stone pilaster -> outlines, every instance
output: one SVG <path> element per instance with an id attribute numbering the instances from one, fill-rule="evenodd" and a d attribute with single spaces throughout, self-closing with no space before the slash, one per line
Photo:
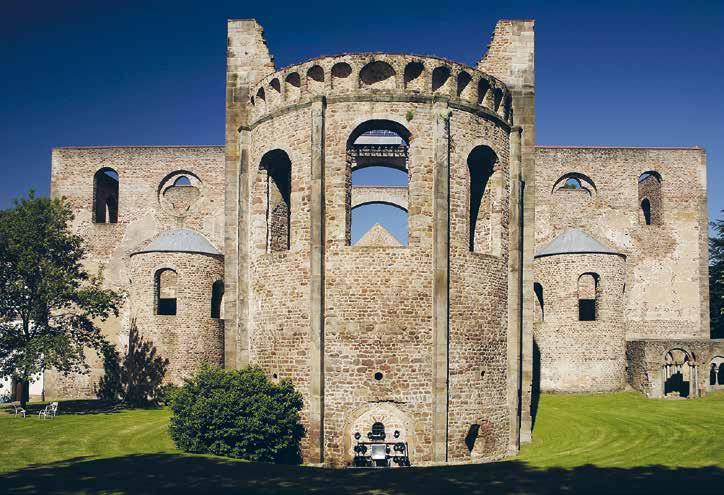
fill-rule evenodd
<path id="1" fill-rule="evenodd" d="M 266 74 L 274 70 L 274 63 L 267 49 L 261 26 L 254 20 L 228 20 L 226 85 L 225 176 L 225 222 L 224 227 L 225 277 L 225 324 L 224 365 L 229 368 L 237 368 L 248 364 L 247 309 L 247 281 L 248 249 L 247 245 L 248 169 L 248 134 L 241 128 L 248 123 L 250 113 L 249 96 L 250 87 Z"/>
<path id="2" fill-rule="evenodd" d="M 450 197 L 450 162 L 449 120 L 450 116 L 447 99 L 433 102 L 433 322 L 433 393 L 432 428 L 433 440 L 432 457 L 434 462 L 447 462 L 448 417 L 449 331 L 449 299 Z"/>
<path id="3" fill-rule="evenodd" d="M 310 459 L 320 463 L 324 462 L 324 253 L 325 239 L 324 216 L 324 150 L 325 100 L 321 98 L 312 103 L 311 110 L 311 177 L 310 220 L 310 365 L 311 372 L 310 385 L 309 424 L 307 433 L 310 437 L 312 449 Z"/>

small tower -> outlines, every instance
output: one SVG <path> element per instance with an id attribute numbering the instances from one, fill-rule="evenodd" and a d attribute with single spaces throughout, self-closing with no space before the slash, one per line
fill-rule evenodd
<path id="1" fill-rule="evenodd" d="M 223 255 L 202 235 L 192 230 L 183 228 L 164 232 L 144 248 L 131 254 L 131 275 L 130 296 L 131 316 L 135 321 L 140 336 L 152 342 L 160 356 L 171 361 L 164 381 L 179 384 L 204 362 L 217 365 L 223 365 L 223 349 L 224 323 L 222 311 L 223 304 Z"/>
<path id="2" fill-rule="evenodd" d="M 536 251 L 535 264 L 535 292 L 536 298 L 534 332 L 534 375 L 539 375 L 540 391 L 577 392 L 622 390 L 626 382 L 624 306 L 625 256 L 610 249 L 579 229 L 570 229 Z"/>

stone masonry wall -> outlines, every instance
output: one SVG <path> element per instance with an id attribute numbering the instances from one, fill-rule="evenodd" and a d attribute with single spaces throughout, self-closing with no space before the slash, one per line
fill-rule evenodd
<path id="1" fill-rule="evenodd" d="M 708 304 L 706 181 L 706 162 L 703 150 L 696 149 L 537 147 L 536 243 L 539 247 L 570 228 L 580 228 L 598 240 L 627 256 L 625 312 L 627 338 L 668 337 L 674 338 L 705 337 L 709 335 Z M 649 170 L 661 175 L 660 194 L 661 214 L 659 224 L 645 225 L 640 210 L 639 189 L 648 187 L 648 183 L 639 186 L 638 177 Z M 590 180 L 591 194 L 581 191 L 553 191 L 554 185 L 567 173 L 578 173 Z"/>
<path id="2" fill-rule="evenodd" d="M 450 351 L 450 460 L 489 460 L 506 454 L 509 423 L 506 387 L 507 276 L 508 162 L 508 127 L 498 114 L 472 108 L 476 93 L 467 94 L 456 78 L 461 69 L 436 88 L 442 93 L 443 110 L 435 106 L 425 83 L 410 97 L 400 76 L 415 57 L 378 55 L 374 57 L 393 66 L 393 73 L 381 65 L 362 73 L 356 85 L 348 86 L 341 82 L 370 61 L 367 56 L 319 60 L 266 77 L 255 94 L 255 114 L 249 130 L 249 334 L 250 362 L 262 366 L 272 378 L 291 378 L 305 398 L 304 422 L 312 421 L 315 397 L 311 390 L 316 357 L 310 351 L 315 303 L 310 291 L 312 279 L 309 249 L 314 228 L 312 183 L 314 94 L 324 93 L 327 97 L 321 104 L 323 119 L 323 230 L 325 234 L 323 265 L 323 439 L 325 463 L 342 466 L 349 462 L 352 431 L 362 427 L 360 418 L 389 417 L 389 427 L 403 428 L 416 464 L 433 461 L 433 229 L 434 125 L 440 115 L 450 120 L 449 145 L 451 177 L 450 224 L 455 267 L 461 274 L 451 278 Z M 408 247 L 349 246 L 347 231 L 351 172 L 347 152 L 349 139 L 359 125 L 369 120 L 392 121 L 409 132 Z M 497 255 L 467 253 L 468 195 L 467 156 L 475 145 L 489 145 L 499 158 L 500 179 L 491 222 L 491 236 L 496 234 Z M 291 239 L 289 252 L 267 253 L 266 176 L 258 167 L 263 155 L 276 149 L 284 151 L 292 162 L 291 215 Z M 472 453 L 464 443 L 472 423 L 480 425 L 480 437 Z M 415 77 L 431 82 L 431 69 L 446 62 L 435 59 Z M 305 439 L 303 450 L 307 459 L 314 450 L 314 432 Z M 274 95 L 277 80 L 284 81 L 293 76 L 280 95 Z M 298 72 L 302 75 L 299 93 L 292 93 Z M 479 315 L 480 321 L 470 321 L 471 314 Z M 337 64 L 348 64 L 352 70 L 344 70 Z"/>
<path id="3" fill-rule="evenodd" d="M 224 320 L 211 317 L 212 286 L 215 281 L 223 279 L 223 257 L 194 253 L 149 252 L 136 254 L 131 257 L 130 313 L 137 326 L 140 336 L 153 343 L 158 355 L 169 360 L 169 365 L 164 382 L 180 385 L 204 363 L 219 366 L 223 364 Z M 156 285 L 155 274 L 161 269 L 173 269 L 176 273 L 176 315 L 156 315 Z"/>
<path id="4" fill-rule="evenodd" d="M 539 362 L 534 364 L 540 372 L 540 391 L 571 392 L 597 392 L 619 390 L 625 386 L 625 345 L 623 309 L 625 262 L 621 256 L 605 254 L 562 254 L 535 258 L 535 281 L 542 285 L 543 311 L 542 319 L 534 324 L 534 345 L 538 347 Z M 579 278 L 586 273 L 595 273 L 599 277 L 596 292 L 597 317 L 595 321 L 579 321 Z"/>
<path id="5" fill-rule="evenodd" d="M 86 240 L 87 254 L 84 263 L 91 273 L 103 269 L 106 287 L 128 293 L 130 275 L 129 254 L 146 244 L 159 233 L 182 226 L 191 228 L 203 234 L 219 249 L 223 249 L 224 221 L 224 155 L 222 146 L 181 146 L 177 147 L 119 147 L 55 148 L 52 155 L 51 196 L 65 197 L 76 215 L 71 228 Z M 89 375 L 60 375 L 51 370 L 45 373 L 46 398 L 79 397 L 94 397 L 94 384 L 103 373 L 102 362 L 95 353 L 89 353 L 89 361 L 92 369 Z M 95 172 L 104 167 L 113 168 L 119 175 L 118 223 L 93 224 L 93 180 Z M 101 325 L 103 333 L 121 349 L 127 346 L 130 320 L 130 306 L 126 300 L 119 318 L 112 318 Z M 192 185 L 173 188 L 173 182 L 181 175 L 188 177 Z"/>
<path id="6" fill-rule="evenodd" d="M 667 352 L 676 349 L 680 349 L 691 355 L 696 366 L 697 385 L 699 395 L 706 394 L 714 388 L 709 385 L 709 370 L 713 360 L 724 357 L 724 339 L 638 339 L 626 341 L 626 356 L 628 364 L 627 375 L 628 383 L 635 389 L 651 398 L 660 398 L 664 396 L 664 381 L 663 368 Z"/>

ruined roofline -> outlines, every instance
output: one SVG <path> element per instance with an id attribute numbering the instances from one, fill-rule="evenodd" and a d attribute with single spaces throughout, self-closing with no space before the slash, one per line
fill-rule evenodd
<path id="1" fill-rule="evenodd" d="M 704 148 L 699 146 L 692 146 L 688 147 L 684 146 L 679 147 L 671 146 L 624 146 L 602 145 L 583 145 L 579 146 L 575 145 L 535 145 L 535 149 L 626 149 L 649 150 L 704 150 Z"/>

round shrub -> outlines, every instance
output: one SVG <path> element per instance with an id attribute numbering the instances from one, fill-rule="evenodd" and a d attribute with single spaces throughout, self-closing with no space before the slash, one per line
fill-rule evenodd
<path id="1" fill-rule="evenodd" d="M 212 454 L 265 462 L 300 462 L 299 443 L 304 434 L 304 429 L 300 422 L 299 412 L 303 404 L 302 398 L 289 381 L 284 380 L 277 384 L 270 381 L 259 368 L 249 368 L 238 370 L 228 370 L 209 366 L 205 366 L 174 393 L 171 406 L 173 413 L 170 424 L 171 436 L 178 448 L 187 452 Z"/>

